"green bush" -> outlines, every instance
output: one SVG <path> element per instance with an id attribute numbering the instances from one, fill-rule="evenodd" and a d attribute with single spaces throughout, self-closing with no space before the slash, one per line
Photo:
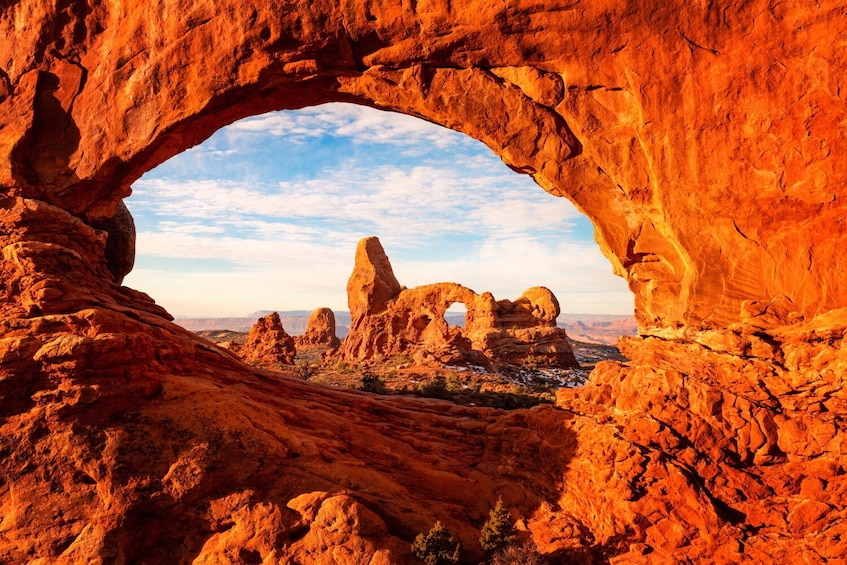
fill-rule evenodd
<path id="1" fill-rule="evenodd" d="M 308 362 L 304 362 L 297 365 L 297 373 L 298 377 L 304 380 L 308 380 L 315 376 L 318 372 L 318 365 Z"/>
<path id="2" fill-rule="evenodd" d="M 415 556 L 422 560 L 428 565 L 445 565 L 454 563 L 458 563 L 460 556 L 460 546 L 459 542 L 455 540 L 449 531 L 440 521 L 436 521 L 431 530 L 425 535 L 422 533 L 417 536 L 412 546 L 412 549 Z"/>
<path id="3" fill-rule="evenodd" d="M 359 388 L 362 391 L 375 394 L 387 394 L 388 390 L 380 376 L 371 372 L 366 370 L 362 375 Z"/>
<path id="4" fill-rule="evenodd" d="M 517 542 L 518 538 L 515 528 L 515 521 L 510 512 L 503 506 L 502 499 L 498 499 L 494 509 L 490 511 L 489 519 L 485 523 L 481 531 L 480 540 L 480 546 L 487 554 L 493 554 L 501 551 Z"/>
<path id="5" fill-rule="evenodd" d="M 462 392 L 465 388 L 462 383 L 458 377 L 454 375 L 450 375 L 447 379 L 445 387 L 447 391 L 451 393 Z"/>
<path id="6" fill-rule="evenodd" d="M 436 375 L 435 377 L 424 382 L 418 385 L 418 392 L 421 396 L 434 398 L 445 399 L 449 398 L 447 387 L 447 379 L 442 375 Z"/>

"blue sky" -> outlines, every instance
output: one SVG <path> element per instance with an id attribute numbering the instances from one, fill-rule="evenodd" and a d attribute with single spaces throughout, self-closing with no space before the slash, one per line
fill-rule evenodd
<path id="1" fill-rule="evenodd" d="M 512 172 L 487 147 L 469 137 L 413 117 L 346 104 L 329 104 L 296 111 L 277 112 L 242 120 L 220 130 L 206 142 L 169 160 L 137 181 L 126 202 L 135 219 L 138 233 L 136 266 L 123 284 L 146 292 L 177 317 L 243 316 L 258 310 L 310 310 L 323 306 L 346 311 L 346 288 L 358 239 L 372 235 L 379 236 L 400 283 L 409 287 L 447 281 L 460 283 L 478 292 L 491 291 L 497 299 L 515 299 L 529 286 L 546 285 L 558 296 L 563 312 L 632 314 L 632 298 L 623 280 L 616 277 L 594 241 L 591 223 L 566 200 L 546 194 L 530 177 Z"/>

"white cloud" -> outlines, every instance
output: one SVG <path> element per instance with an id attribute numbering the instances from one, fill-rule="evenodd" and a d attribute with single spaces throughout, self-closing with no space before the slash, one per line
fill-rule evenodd
<path id="1" fill-rule="evenodd" d="M 410 147 L 430 144 L 443 149 L 455 144 L 463 138 L 452 131 L 421 119 L 399 113 L 376 110 L 368 107 L 333 103 L 301 110 L 297 112 L 279 112 L 242 120 L 228 127 L 233 135 L 258 134 L 285 137 L 291 141 L 301 143 L 326 136 L 347 137 L 379 143 Z"/>
<path id="2" fill-rule="evenodd" d="M 374 169 L 350 167 L 328 172 L 325 178 L 297 183 L 279 182 L 277 186 L 250 186 L 234 181 L 201 181 L 175 182 L 162 179 L 142 180 L 135 184 L 136 192 L 144 195 L 136 201 L 129 201 L 133 211 L 188 219 L 194 227 L 202 220 L 215 223 L 206 229 L 221 232 L 224 227 L 250 229 L 269 235 L 325 236 L 320 228 L 290 225 L 295 220 L 353 223 L 377 234 L 395 234 L 406 245 L 413 245 L 435 234 L 523 233 L 553 228 L 564 234 L 570 229 L 579 213 L 567 201 L 547 195 L 535 186 L 532 192 L 522 191 L 513 186 L 515 179 L 494 175 L 468 175 L 460 169 L 419 166 L 408 170 L 398 167 L 385 166 Z"/>
<path id="3" fill-rule="evenodd" d="M 327 246 L 282 242 L 270 248 L 263 240 L 238 240 L 188 236 L 158 238 L 153 234 L 140 234 L 139 240 L 154 248 L 164 244 L 187 257 L 214 259 L 225 257 L 242 264 L 247 270 L 231 269 L 214 272 L 178 273 L 139 269 L 130 274 L 125 283 L 160 298 L 161 303 L 173 313 L 191 316 L 239 316 L 261 309 L 310 309 L 325 306 L 346 311 L 346 283 L 353 266 L 355 241 L 346 241 L 343 245 Z M 491 291 L 497 299 L 515 299 L 529 287 L 541 285 L 550 287 L 559 299 L 563 312 L 628 313 L 632 312 L 632 298 L 621 279 L 610 276 L 611 268 L 594 245 L 567 244 L 556 247 L 532 242 L 490 241 L 476 254 L 465 259 L 424 261 L 398 260 L 389 240 L 382 239 L 398 280 L 408 287 L 447 281 L 457 282 L 478 292 Z"/>

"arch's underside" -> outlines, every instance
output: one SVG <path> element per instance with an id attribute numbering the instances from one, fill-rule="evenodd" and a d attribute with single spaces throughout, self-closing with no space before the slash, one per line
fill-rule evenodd
<path id="1" fill-rule="evenodd" d="M 845 397 L 847 302 L 845 202 L 847 159 L 847 16 L 841 2 L 631 3 L 427 2 L 162 2 L 155 4 L 11 1 L 0 15 L 0 222 L 0 451 L 0 560 L 117 560 L 314 559 L 334 553 L 354 562 L 402 562 L 413 534 L 441 518 L 471 547 L 488 508 L 499 495 L 523 516 L 538 546 L 550 555 L 603 551 L 625 562 L 777 560 L 802 554 L 811 562 L 847 553 Z M 416 115 L 481 139 L 511 167 L 532 175 L 546 191 L 572 199 L 595 223 L 598 242 L 617 272 L 628 279 L 644 337 L 623 344 L 631 363 L 601 365 L 583 390 L 559 394 L 559 408 L 510 413 L 453 408 L 426 401 L 372 399 L 275 378 L 245 367 L 176 327 L 146 295 L 118 285 L 132 258 L 132 237 L 119 204 L 139 175 L 243 116 L 331 101 L 350 101 Z M 343 528 L 326 518 L 353 515 Z"/>

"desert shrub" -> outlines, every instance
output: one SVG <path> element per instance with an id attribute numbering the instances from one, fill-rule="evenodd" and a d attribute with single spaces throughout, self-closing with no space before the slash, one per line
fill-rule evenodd
<path id="1" fill-rule="evenodd" d="M 380 376 L 367 369 L 362 372 L 359 388 L 359 390 L 370 393 L 377 394 L 387 394 L 388 390 Z"/>
<path id="2" fill-rule="evenodd" d="M 542 382 L 536 381 L 531 383 L 528 388 L 531 393 L 539 395 L 543 395 L 545 397 L 551 397 L 555 400 L 555 388 L 549 384 Z"/>
<path id="3" fill-rule="evenodd" d="M 428 565 L 445 565 L 454 563 L 458 563 L 460 556 L 460 546 L 459 542 L 455 540 L 450 532 L 440 521 L 436 521 L 431 530 L 425 535 L 422 533 L 417 536 L 412 546 L 412 549 L 415 556 L 422 560 Z"/>
<path id="4" fill-rule="evenodd" d="M 413 362 L 412 358 L 407 354 L 405 353 L 401 353 L 394 356 L 390 359 L 391 364 L 398 366 L 406 366 L 412 364 Z"/>
<path id="5" fill-rule="evenodd" d="M 498 500 L 494 508 L 490 512 L 489 518 L 482 527 L 480 538 L 480 546 L 487 554 L 493 554 L 502 551 L 507 547 L 515 544 L 518 539 L 515 528 L 515 521 L 510 512 L 504 506 L 501 499 Z"/>
<path id="6" fill-rule="evenodd" d="M 444 399 L 448 397 L 447 381 L 443 375 L 436 375 L 435 377 L 419 384 L 418 387 L 418 392 L 421 396 Z"/>
<path id="7" fill-rule="evenodd" d="M 306 362 L 297 365 L 296 369 L 298 377 L 304 380 L 308 380 L 315 376 L 318 372 L 318 368 L 317 364 Z"/>
<path id="8" fill-rule="evenodd" d="M 340 374 L 348 374 L 355 371 L 357 367 L 350 364 L 350 363 L 343 361 L 339 361 L 336 363 L 335 370 Z"/>
<path id="9" fill-rule="evenodd" d="M 529 355 L 524 358 L 522 365 L 528 368 L 536 370 L 548 366 L 548 361 L 546 357 L 538 355 Z"/>
<path id="10" fill-rule="evenodd" d="M 491 565 L 544 565 L 546 562 L 543 556 L 532 541 L 529 540 L 523 543 L 516 543 L 508 546 L 493 555 L 489 563 Z"/>
<path id="11" fill-rule="evenodd" d="M 465 388 L 462 383 L 460 379 L 454 375 L 450 375 L 447 379 L 445 387 L 447 391 L 452 393 L 464 391 Z"/>

